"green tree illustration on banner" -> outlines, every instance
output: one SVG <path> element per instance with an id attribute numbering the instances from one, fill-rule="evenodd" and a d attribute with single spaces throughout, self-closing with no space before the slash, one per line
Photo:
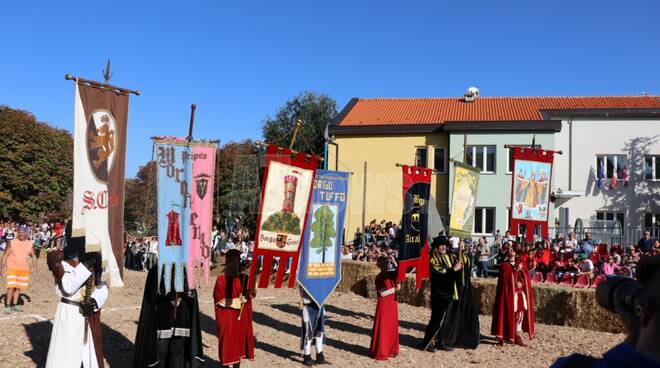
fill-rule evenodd
<path id="1" fill-rule="evenodd" d="M 333 246 L 332 238 L 336 237 L 336 235 L 334 220 L 334 214 L 328 206 L 320 206 L 314 213 L 314 221 L 311 226 L 314 236 L 310 243 L 310 247 L 316 249 L 316 254 L 322 254 L 322 263 L 325 263 L 325 256 L 327 249 Z"/>

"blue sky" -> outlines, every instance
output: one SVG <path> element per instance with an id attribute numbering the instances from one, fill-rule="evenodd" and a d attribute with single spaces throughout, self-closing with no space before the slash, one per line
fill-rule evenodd
<path id="1" fill-rule="evenodd" d="M 34 112 L 38 119 L 72 131 L 73 111 L 73 84 L 63 79 L 65 72 L 99 81 L 106 59 L 112 58 L 113 84 L 141 90 L 144 95 L 131 98 L 127 155 L 127 177 L 136 174 L 138 167 L 151 158 L 150 135 L 186 135 L 191 102 L 198 104 L 194 136 L 200 138 L 217 138 L 224 142 L 261 137 L 260 123 L 291 97 L 307 89 L 329 94 L 342 108 L 351 97 L 409 97 L 460 96 L 469 85 L 479 86 L 483 96 L 557 95 L 638 95 L 644 92 L 660 94 L 660 28 L 657 24 L 660 7 L 658 0 L 634 1 L 540 0 L 508 1 L 502 0 L 444 1 L 338 0 L 326 1 L 119 1 L 10 1 L 2 4 L 0 71 L 0 103 Z"/>

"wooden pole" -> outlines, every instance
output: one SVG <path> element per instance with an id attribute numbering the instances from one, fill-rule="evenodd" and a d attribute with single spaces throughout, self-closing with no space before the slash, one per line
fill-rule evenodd
<path id="1" fill-rule="evenodd" d="M 464 135 L 463 149 L 464 153 L 463 158 L 463 163 L 467 163 L 467 136 L 465 133 Z"/>
<path id="2" fill-rule="evenodd" d="M 193 133 L 194 119 L 196 107 L 196 104 L 192 104 L 191 107 L 191 112 L 189 126 L 189 130 L 187 139 L 189 142 L 192 141 L 193 136 L 192 133 Z"/>
<path id="3" fill-rule="evenodd" d="M 141 92 L 137 90 L 132 90 L 119 87 L 108 84 L 86 79 L 74 76 L 70 74 L 65 74 L 65 80 L 72 80 L 76 82 L 81 84 L 85 84 L 95 88 L 104 89 L 115 93 L 128 95 L 129 94 L 134 94 L 140 96 Z"/>
<path id="4" fill-rule="evenodd" d="M 301 119 L 297 119 L 295 124 L 294 129 L 293 135 L 290 144 L 289 149 L 292 149 L 294 144 L 295 143 L 298 132 L 302 124 L 302 123 Z"/>
<path id="5" fill-rule="evenodd" d="M 364 161 L 363 176 L 363 190 L 362 213 L 362 246 L 364 247 L 366 242 L 365 227 L 366 205 L 366 196 L 367 174 L 367 163 L 368 162 Z"/>

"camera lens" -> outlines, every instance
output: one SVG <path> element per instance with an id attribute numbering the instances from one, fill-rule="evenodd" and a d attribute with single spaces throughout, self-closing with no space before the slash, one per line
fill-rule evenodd
<path id="1" fill-rule="evenodd" d="M 627 310 L 640 316 L 643 305 L 643 291 L 641 285 L 633 279 L 619 276 L 613 276 L 600 283 L 596 289 L 596 300 L 600 306 L 616 314 L 615 301 L 616 301 Z"/>

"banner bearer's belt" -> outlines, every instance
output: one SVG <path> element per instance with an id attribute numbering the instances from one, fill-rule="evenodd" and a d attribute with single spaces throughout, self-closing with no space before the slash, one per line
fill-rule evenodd
<path id="1" fill-rule="evenodd" d="M 65 304 L 67 304 L 79 307 L 81 306 L 80 302 L 73 301 L 62 297 L 60 301 Z"/>
<path id="2" fill-rule="evenodd" d="M 232 301 L 230 305 L 226 305 L 226 301 L 227 300 L 223 299 L 216 303 L 216 306 L 223 308 L 235 309 L 240 310 L 241 308 L 242 303 L 241 302 L 241 298 L 232 298 Z"/>

